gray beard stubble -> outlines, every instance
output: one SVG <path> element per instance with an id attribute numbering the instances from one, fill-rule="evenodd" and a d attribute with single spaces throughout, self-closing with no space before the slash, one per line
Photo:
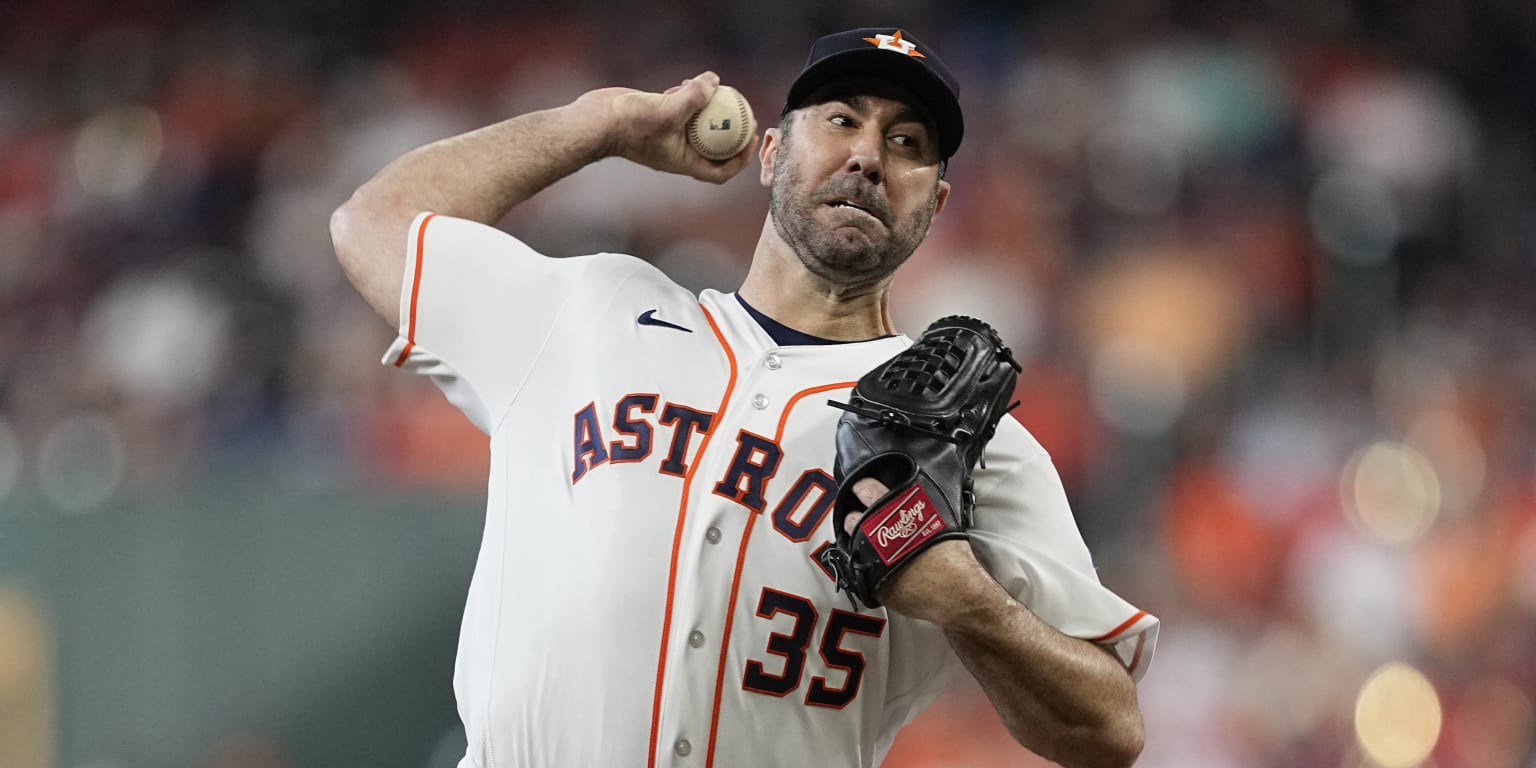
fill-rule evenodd
<path id="1" fill-rule="evenodd" d="M 788 161 L 788 125 L 781 128 L 781 146 L 773 161 L 774 180 L 770 188 L 770 211 L 777 233 L 796 253 L 804 266 L 813 274 L 834 284 L 853 285 L 875 282 L 890 275 L 909 257 L 925 236 L 936 209 L 938 185 L 935 185 L 925 206 L 904 219 L 890 223 L 889 235 L 884 241 L 865 245 L 845 240 L 821 228 L 810 214 L 816 205 L 811 198 L 832 195 L 859 196 L 859 183 L 850 178 L 846 181 L 830 180 L 811 194 L 790 192 L 800 187 L 801 175 Z M 883 218 L 890 220 L 889 211 L 881 210 Z"/>

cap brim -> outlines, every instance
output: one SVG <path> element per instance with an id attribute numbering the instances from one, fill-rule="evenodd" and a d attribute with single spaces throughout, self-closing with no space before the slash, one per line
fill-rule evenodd
<path id="1" fill-rule="evenodd" d="M 946 159 L 952 156 L 960 145 L 964 130 L 963 119 L 959 103 L 950 87 L 931 70 L 913 58 L 874 48 L 863 50 L 849 50 L 830 55 L 818 61 L 803 71 L 792 85 L 786 99 L 785 112 L 804 106 L 807 99 L 822 87 L 836 80 L 850 77 L 867 76 L 888 81 L 912 93 L 930 115 L 938 132 L 941 154 Z"/>

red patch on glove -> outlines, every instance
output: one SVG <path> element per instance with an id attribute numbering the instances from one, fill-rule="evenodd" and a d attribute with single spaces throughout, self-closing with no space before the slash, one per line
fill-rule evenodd
<path id="1" fill-rule="evenodd" d="M 859 522 L 859 526 L 869 540 L 883 564 L 888 566 L 903 559 L 912 550 L 947 528 L 932 501 L 920 485 L 914 485 L 910 490 L 868 514 Z"/>

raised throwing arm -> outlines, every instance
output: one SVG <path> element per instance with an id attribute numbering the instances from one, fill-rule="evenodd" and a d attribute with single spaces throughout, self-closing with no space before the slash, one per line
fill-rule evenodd
<path id="1" fill-rule="evenodd" d="M 660 94 L 624 88 L 606 88 L 588 92 L 568 105 L 523 115 L 420 147 L 393 161 L 360 188 L 332 214 L 330 228 L 336 254 L 353 285 L 383 319 L 396 326 L 407 231 L 414 216 L 425 210 L 489 224 L 499 221 L 507 212 L 554 182 L 601 158 L 617 156 L 660 170 L 716 183 L 724 182 L 743 169 L 752 156 L 756 140 L 735 157 L 718 163 L 707 160 L 687 146 L 684 127 L 688 117 L 705 103 L 719 85 L 719 76 L 707 71 Z"/>

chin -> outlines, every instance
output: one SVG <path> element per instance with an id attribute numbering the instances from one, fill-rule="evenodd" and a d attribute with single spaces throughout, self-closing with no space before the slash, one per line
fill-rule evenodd
<path id="1" fill-rule="evenodd" d="M 851 284 L 873 282 L 886 276 L 891 270 L 876 257 L 871 256 L 866 248 L 846 247 L 856 245 L 856 242 L 841 242 L 819 250 L 814 256 L 802 255 L 801 261 L 810 272 L 823 279 L 836 284 Z"/>

